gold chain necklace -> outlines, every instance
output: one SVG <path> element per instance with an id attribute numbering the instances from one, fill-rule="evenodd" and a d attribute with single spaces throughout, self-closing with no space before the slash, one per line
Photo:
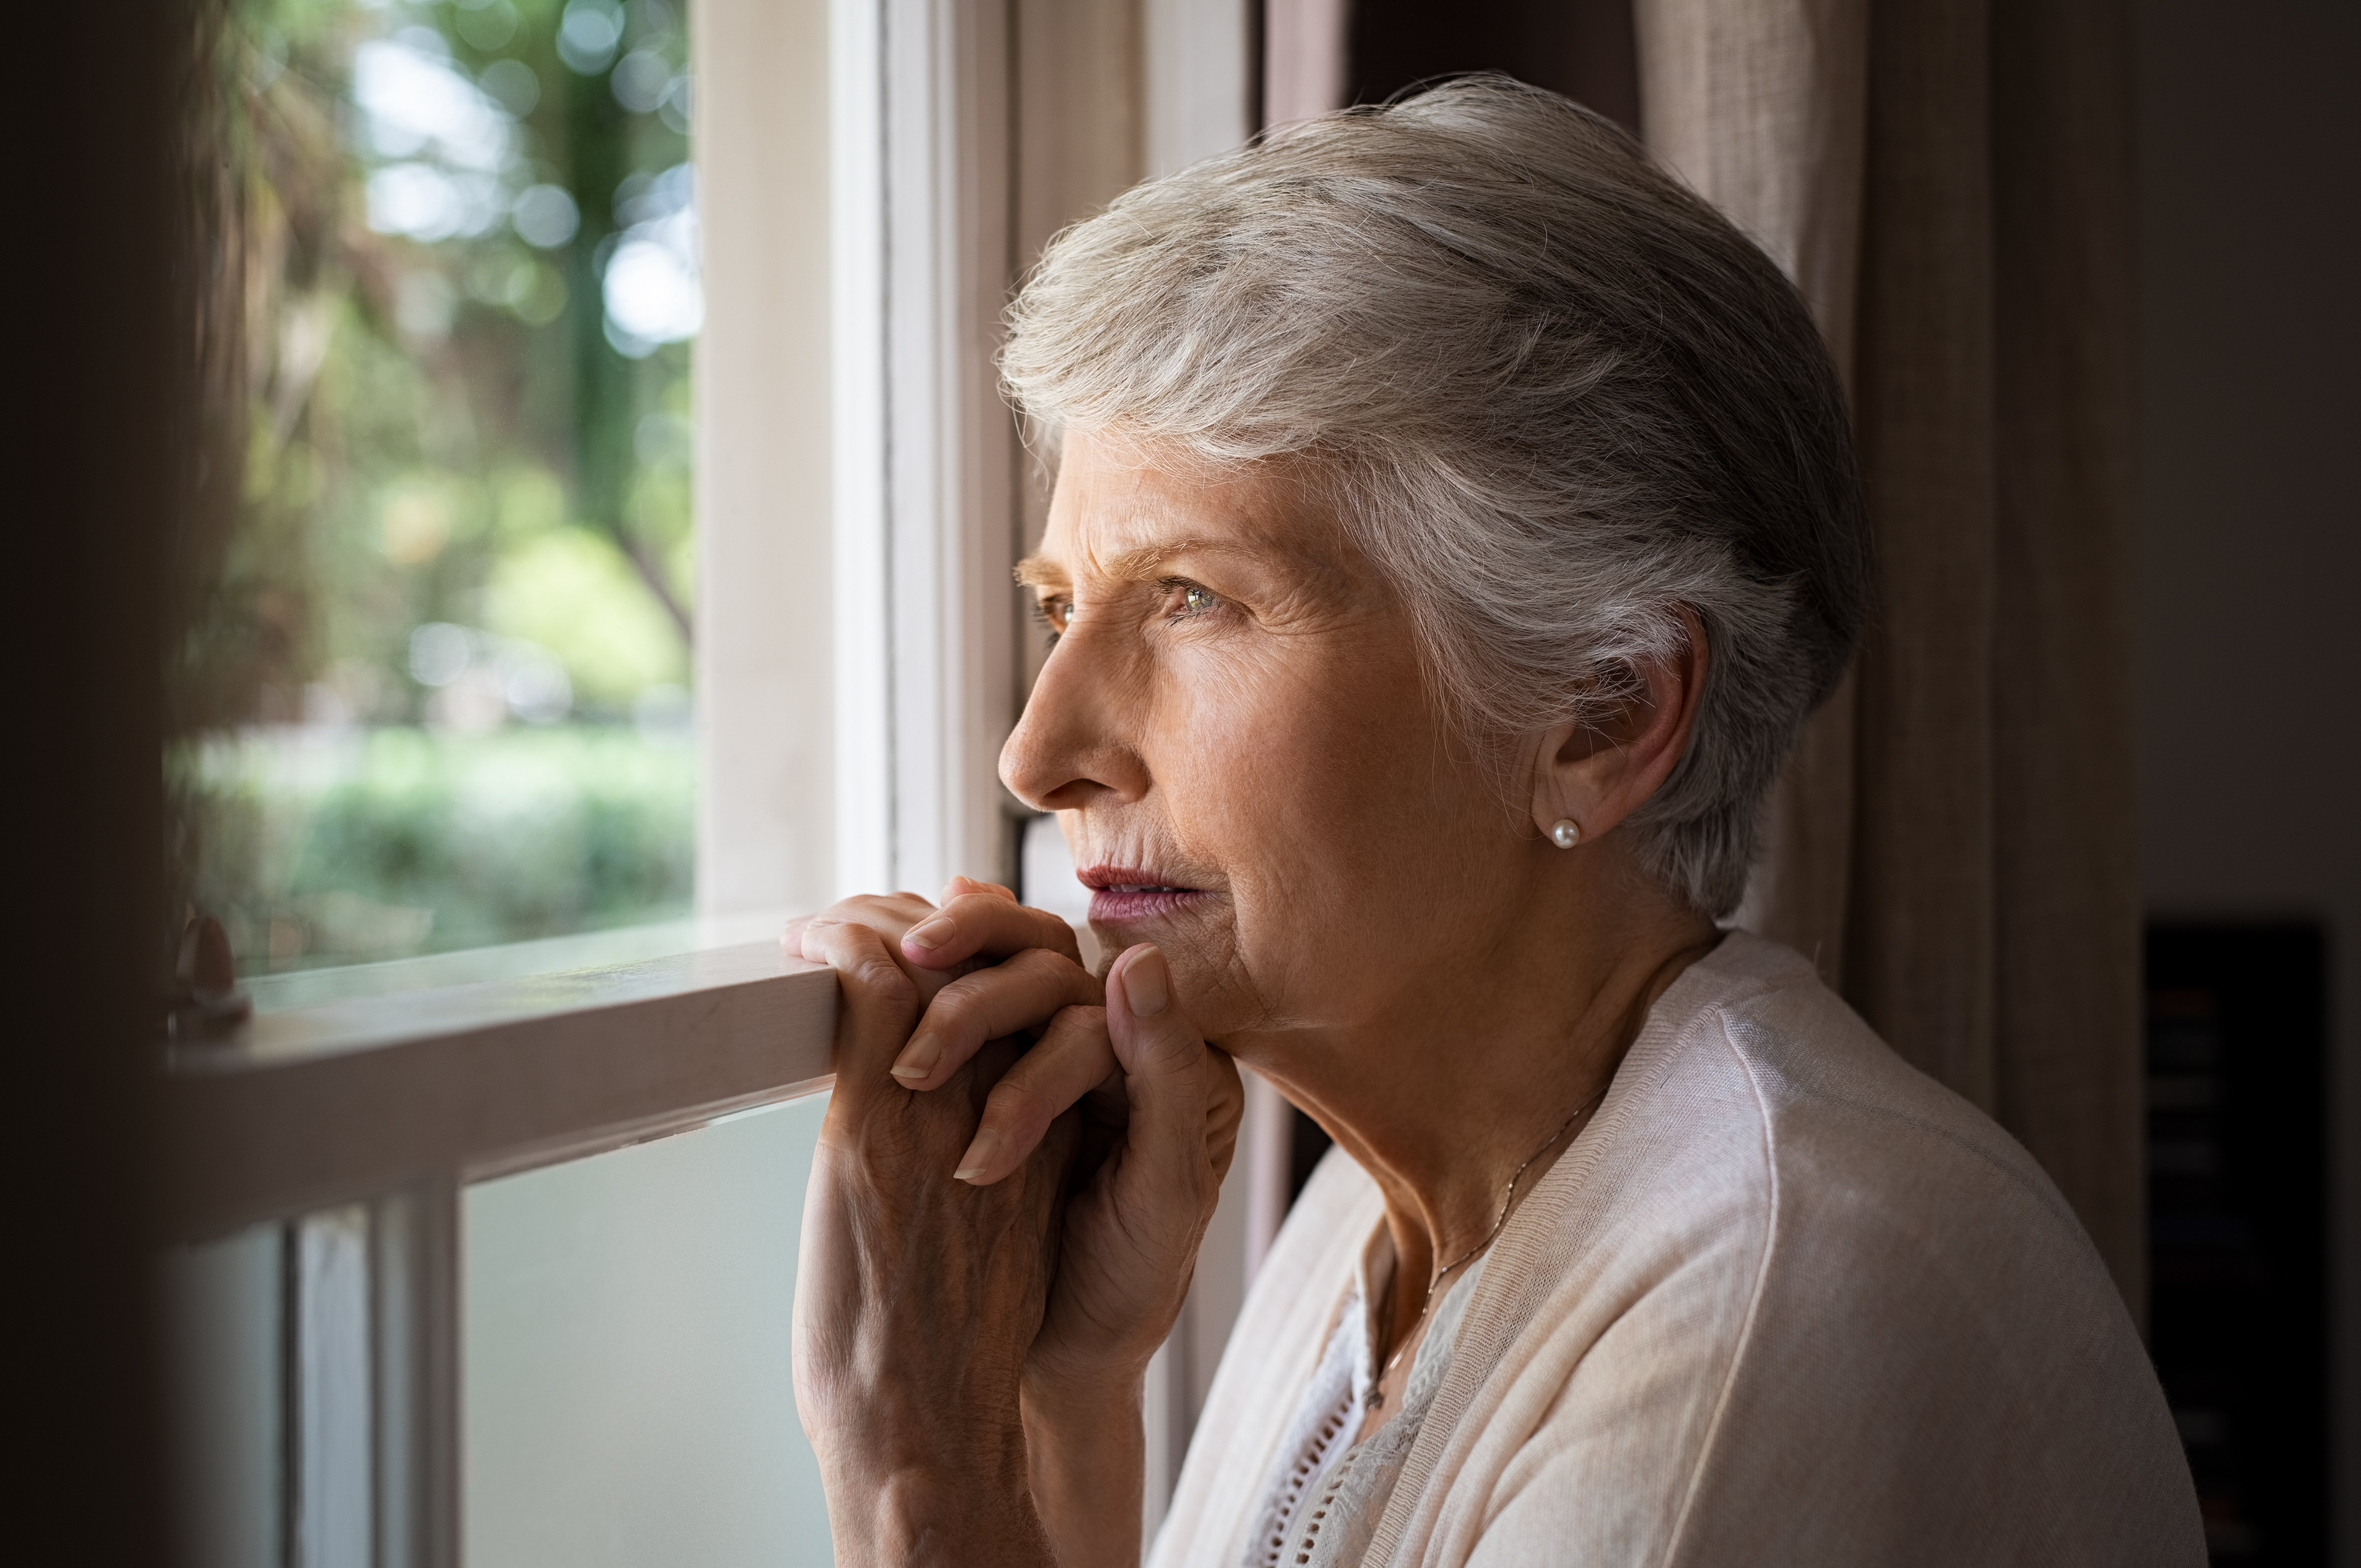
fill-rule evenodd
<path id="1" fill-rule="evenodd" d="M 1374 1411 L 1385 1404 L 1384 1383 L 1408 1349 L 1416 1332 L 1433 1305 L 1435 1290 L 1444 1277 L 1477 1256 L 1495 1241 L 1504 1227 L 1516 1198 L 1517 1183 L 1531 1166 L 1569 1133 L 1579 1120 L 1602 1102 L 1608 1088 L 1604 1086 L 1579 1106 L 1512 1173 L 1506 1185 L 1501 1206 L 1491 1227 L 1480 1240 L 1451 1262 L 1433 1271 L 1418 1312 L 1404 1331 L 1400 1346 L 1386 1360 L 1374 1381 L 1367 1407 Z"/>

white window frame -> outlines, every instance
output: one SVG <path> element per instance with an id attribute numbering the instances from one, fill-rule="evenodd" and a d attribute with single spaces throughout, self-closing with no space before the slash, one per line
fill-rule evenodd
<path id="1" fill-rule="evenodd" d="M 726 1114 L 826 1089 L 838 992 L 830 971 L 785 958 L 775 938 L 553 973 L 368 995 L 258 1014 L 231 1036 L 174 1047 L 161 1096 L 161 1240 L 199 1245 L 262 1223 L 291 1222 L 307 1280 L 289 1319 L 298 1349 L 289 1402 L 300 1418 L 299 1458 L 283 1483 L 296 1562 L 351 1563 L 357 1519 L 373 1520 L 379 1568 L 451 1568 L 459 1562 L 459 1201 L 465 1185 L 687 1130 Z M 357 1245 L 367 1256 L 365 1281 L 347 1265 L 323 1273 L 329 1294 L 314 1299 L 311 1258 L 340 1259 Z M 351 977 L 393 982 L 434 969 L 426 959 Z"/>
<path id="2" fill-rule="evenodd" d="M 381 1568 L 452 1568 L 459 1562 L 459 1203 L 465 1185 L 670 1134 L 828 1088 L 837 989 L 828 971 L 784 959 L 774 939 L 729 940 L 853 891 L 937 888 L 952 874 L 1014 880 L 1020 851 L 1064 853 L 998 786 L 995 762 L 1029 675 L 1010 569 L 1043 504 L 997 388 L 992 356 L 1014 273 L 1048 236 L 1144 173 L 1164 173 L 1242 140 L 1253 96 L 1249 0 L 691 0 L 707 323 L 697 347 L 701 795 L 697 866 L 702 928 L 572 939 L 276 986 L 282 1000 L 229 1036 L 174 1047 L 161 1094 L 162 1243 L 202 1244 L 257 1223 L 287 1223 L 320 1299 L 296 1304 L 301 1442 L 296 1559 L 352 1555 L 357 1475 L 368 1478 L 369 1553 Z M 1207 1241 L 1184 1318 L 1149 1379 L 1149 1530 L 1154 1530 L 1249 1275 L 1284 1206 L 1284 1106 L 1257 1081 L 1240 1160 Z"/>

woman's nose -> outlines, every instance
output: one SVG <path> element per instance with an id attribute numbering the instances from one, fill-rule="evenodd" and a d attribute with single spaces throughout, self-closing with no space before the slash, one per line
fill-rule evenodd
<path id="1" fill-rule="evenodd" d="M 1017 723 L 1001 751 L 999 775 L 1010 792 L 1038 811 L 1077 809 L 1102 794 L 1133 800 L 1147 791 L 1147 772 L 1121 718 L 1138 716 L 1139 704 L 1115 704 L 1104 662 L 1070 638 L 1046 662 Z"/>

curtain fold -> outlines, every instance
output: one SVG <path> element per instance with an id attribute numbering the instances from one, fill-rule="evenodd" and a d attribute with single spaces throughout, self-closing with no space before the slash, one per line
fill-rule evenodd
<path id="1" fill-rule="evenodd" d="M 2137 389 L 2131 21 L 2124 4 L 2009 0 L 1994 5 L 1993 159 L 2000 537 L 1995 649 L 1995 855 L 2004 916 L 1997 927 L 1997 1113 L 2042 1161 L 2085 1217 L 2142 1321 L 2146 1318 L 2144 1102 L 2132 647 Z"/>
<path id="2" fill-rule="evenodd" d="M 1740 919 L 1803 950 L 1904 1056 L 1998 1116 L 2041 1160 L 2082 1218 L 2136 1313 L 2145 1299 L 2126 575 L 2132 439 L 2128 27 L 2119 0 L 1635 0 L 1644 135 L 1653 151 L 1786 266 L 1816 312 L 1851 391 L 1878 554 L 1879 599 L 1850 677 L 1809 724 L 1767 808 L 1765 853 Z"/>
<path id="3" fill-rule="evenodd" d="M 1850 389 L 1858 305 L 1868 83 L 1868 0 L 1637 0 L 1635 20 L 1643 138 L 1657 158 L 1712 201 L 1797 280 Z M 1842 984 L 1853 839 L 1856 699 L 1850 678 L 1809 720 L 1765 809 L 1765 848 L 1739 922 L 1810 956 L 1831 984 Z"/>

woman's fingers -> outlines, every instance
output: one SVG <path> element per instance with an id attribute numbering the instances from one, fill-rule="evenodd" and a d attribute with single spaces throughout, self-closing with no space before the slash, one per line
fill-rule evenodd
<path id="1" fill-rule="evenodd" d="M 1011 904 L 1021 903 L 1013 890 L 1004 885 L 955 875 L 946 885 L 946 889 L 939 896 L 939 902 L 947 904 L 956 897 L 970 894 L 981 894 L 994 896 Z"/>
<path id="2" fill-rule="evenodd" d="M 869 925 L 818 916 L 803 924 L 798 934 L 798 952 L 808 960 L 826 964 L 837 971 L 841 997 L 835 1051 L 836 1093 L 859 1096 L 895 1081 L 887 1070 L 918 1017 L 921 1002 L 918 985 L 902 966 L 885 938 Z"/>
<path id="3" fill-rule="evenodd" d="M 1109 974 L 1106 1006 L 1067 1005 L 1056 1014 L 1040 1040 L 995 1085 L 985 1103 L 977 1135 L 953 1174 L 978 1186 L 994 1182 L 1022 1163 L 1056 1117 L 1093 1091 L 1115 1081 L 1123 1084 L 1130 1112 L 1126 1140 L 1135 1176 L 1209 1170 L 1217 1185 L 1233 1155 L 1244 1096 L 1233 1066 L 1206 1046 L 1172 995 L 1169 970 L 1159 950 L 1145 944 L 1124 954 Z M 982 1014 L 992 1004 L 1015 1005 L 1010 991 L 978 992 L 954 999 L 948 990 L 936 1007 L 957 1001 Z M 966 1025 L 981 1040 L 996 1036 L 1006 1013 Z M 1113 1017 L 1120 1012 L 1126 1046 L 1118 1057 Z M 934 1031 L 934 1009 L 912 1046 Z"/>
<path id="4" fill-rule="evenodd" d="M 901 951 L 909 963 L 941 970 L 972 959 L 996 961 L 1028 948 L 1045 948 L 1080 964 L 1080 948 L 1072 928 L 1058 916 L 1016 903 L 1014 894 L 997 886 L 955 879 L 939 910 L 901 934 Z"/>
<path id="5" fill-rule="evenodd" d="M 1224 1054 L 1209 1048 L 1174 996 L 1169 967 L 1159 948 L 1145 943 L 1126 950 L 1110 968 L 1106 983 L 1106 1014 L 1111 1047 L 1124 1073 L 1129 1111 L 1126 1148 L 1126 1176 L 1161 1179 L 1156 1173 L 1202 1169 L 1208 1161 L 1215 1185 L 1226 1171 L 1244 1101 L 1235 1066 Z"/>
<path id="6" fill-rule="evenodd" d="M 1107 1036 L 1104 1010 L 1097 1006 L 1063 1007 L 1052 1019 L 1041 1038 L 996 1081 L 984 1101 L 976 1135 L 952 1174 L 975 1186 L 989 1186 L 1020 1168 L 1042 1140 L 1057 1118 L 1096 1088 L 1119 1076 Z"/>
<path id="7" fill-rule="evenodd" d="M 911 893 L 880 895 L 862 895 L 841 900 L 820 915 L 791 920 L 782 935 L 782 948 L 786 956 L 811 961 L 827 961 L 818 951 L 808 949 L 805 935 L 817 926 L 851 925 L 864 927 L 880 935 L 916 986 L 921 1009 L 959 970 L 956 965 L 935 967 L 918 965 L 904 955 L 899 941 L 905 932 L 937 914 L 937 905 Z"/>
<path id="8" fill-rule="evenodd" d="M 961 1068 L 985 1041 L 1044 1025 L 1063 1007 L 1098 1004 L 1102 994 L 1100 983 L 1070 957 L 1042 948 L 1028 948 L 991 967 L 951 981 L 937 993 L 890 1071 L 906 1088 L 920 1090 L 937 1087 Z"/>
<path id="9" fill-rule="evenodd" d="M 864 924 L 890 939 L 896 939 L 911 927 L 920 924 L 936 913 L 936 905 L 912 893 L 899 893 L 891 894 L 860 895 L 842 899 L 819 915 L 790 920 L 782 937 L 783 946 L 790 956 L 806 957 L 799 948 L 802 932 L 816 922 Z"/>
<path id="10" fill-rule="evenodd" d="M 1120 1069 L 1120 1135 L 1069 1201 L 1058 1278 L 1044 1323 L 1027 1361 L 1027 1379 L 1055 1396 L 1135 1383 L 1140 1369 L 1170 1331 L 1184 1299 L 1192 1265 L 1229 1165 L 1242 1100 L 1235 1064 L 1199 1035 L 1159 949 L 1142 945 L 1125 951 L 1109 970 L 1104 1009 L 1109 1047 Z"/>

